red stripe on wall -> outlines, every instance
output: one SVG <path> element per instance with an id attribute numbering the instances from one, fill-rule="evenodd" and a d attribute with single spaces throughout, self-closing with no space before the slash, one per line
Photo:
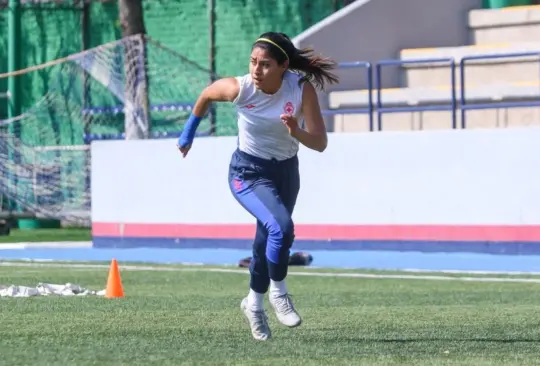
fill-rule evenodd
<path id="1" fill-rule="evenodd" d="M 412 240 L 435 241 L 503 241 L 535 242 L 540 241 L 540 225 L 477 225 L 471 226 L 459 225 L 309 225 L 301 224 L 295 226 L 296 240 Z M 247 224 L 166 224 L 109 223 L 93 222 L 92 227 L 93 236 L 114 237 L 182 238 L 229 239 L 252 239 L 255 233 L 255 225 Z"/>

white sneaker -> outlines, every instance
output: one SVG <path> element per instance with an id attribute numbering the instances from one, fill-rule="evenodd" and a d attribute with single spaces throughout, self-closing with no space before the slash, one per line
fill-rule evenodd
<path id="1" fill-rule="evenodd" d="M 271 331 L 268 324 L 268 319 L 266 314 L 264 310 L 259 310 L 255 311 L 251 310 L 248 306 L 248 301 L 247 297 L 242 300 L 241 304 L 241 308 L 248 320 L 251 328 L 252 335 L 254 339 L 263 341 L 271 338 Z"/>
<path id="2" fill-rule="evenodd" d="M 279 321 L 283 324 L 289 327 L 297 327 L 302 323 L 302 319 L 295 309 L 289 294 L 280 295 L 279 296 L 273 295 L 269 295 L 269 301 L 274 310 Z"/>

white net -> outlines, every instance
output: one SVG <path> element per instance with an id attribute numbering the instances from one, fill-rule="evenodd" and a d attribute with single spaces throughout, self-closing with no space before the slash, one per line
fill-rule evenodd
<path id="1" fill-rule="evenodd" d="M 16 77 L 20 86 L 20 99 L 23 113 L 10 119 L 0 117 L 0 193 L 11 202 L 14 210 L 34 213 L 41 216 L 88 224 L 90 220 L 91 192 L 90 188 L 90 141 L 98 139 L 155 138 L 178 136 L 200 91 L 211 81 L 210 73 L 202 67 L 171 51 L 152 40 L 134 36 L 114 42 L 59 60 L 11 74 L 0 75 L 0 78 Z M 217 123 L 213 126 L 209 117 L 202 122 L 198 132 L 202 135 L 209 134 L 213 127 L 217 135 L 235 134 L 234 111 L 226 107 L 217 112 Z"/>

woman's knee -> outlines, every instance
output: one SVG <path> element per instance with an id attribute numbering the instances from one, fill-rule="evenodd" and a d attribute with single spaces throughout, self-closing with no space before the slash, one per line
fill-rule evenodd
<path id="1" fill-rule="evenodd" d="M 280 220 L 276 220 L 268 224 L 267 231 L 268 229 L 268 240 L 266 250 L 267 259 L 275 263 L 279 263 L 285 257 L 289 256 L 285 255 L 290 249 L 294 240 L 294 224 L 291 218 L 287 217 Z"/>
<path id="2" fill-rule="evenodd" d="M 268 236 L 272 236 L 279 239 L 284 243 L 291 241 L 294 237 L 294 225 L 291 216 L 284 217 L 278 218 L 269 223 L 268 232 Z"/>

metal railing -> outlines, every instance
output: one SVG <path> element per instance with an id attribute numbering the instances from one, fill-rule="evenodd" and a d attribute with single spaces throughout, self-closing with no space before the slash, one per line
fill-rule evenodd
<path id="1" fill-rule="evenodd" d="M 461 116 L 461 128 L 466 128 L 466 111 L 470 110 L 491 109 L 506 108 L 529 107 L 540 106 L 540 99 L 536 101 L 506 102 L 496 102 L 472 104 L 467 104 L 466 96 L 466 87 L 465 72 L 467 61 L 476 60 L 483 60 L 515 58 L 521 58 L 534 56 L 538 56 L 539 68 L 540 71 L 540 51 L 535 52 L 510 53 L 502 54 L 464 56 L 460 61 L 460 83 L 461 87 L 459 100 Z"/>
<path id="2" fill-rule="evenodd" d="M 388 113 L 410 112 L 427 111 L 452 111 L 452 122 L 453 128 L 456 128 L 456 97 L 455 74 L 455 62 L 453 58 L 432 58 L 430 59 L 398 60 L 382 60 L 377 63 L 375 68 L 376 72 L 375 78 L 377 87 L 377 100 L 376 107 L 378 130 L 382 130 L 382 113 Z M 416 64 L 429 64 L 427 63 L 446 64 L 450 65 L 451 99 L 451 105 L 445 105 L 414 106 L 410 105 L 406 107 L 384 107 L 382 101 L 382 68 L 385 66 L 400 66 Z"/>
<path id="3" fill-rule="evenodd" d="M 81 110 L 83 115 L 116 115 L 124 112 L 124 105 L 115 105 L 117 106 L 93 107 L 87 107 Z M 194 105 L 193 103 L 165 103 L 163 104 L 156 104 L 150 106 L 150 111 L 154 112 L 169 111 L 191 111 Z"/>
<path id="4" fill-rule="evenodd" d="M 496 100 L 494 96 L 491 102 L 470 104 L 466 97 L 466 81 L 465 77 L 468 61 L 479 60 L 521 58 L 537 56 L 540 70 L 540 51 L 530 52 L 499 54 L 495 55 L 491 54 L 468 56 L 462 58 L 458 63 L 452 58 L 441 58 L 402 60 L 397 59 L 381 60 L 375 64 L 375 83 L 369 82 L 367 88 L 369 95 L 376 93 L 376 102 L 370 98 L 366 107 L 357 109 L 334 109 L 323 113 L 330 115 L 336 115 L 352 113 L 377 113 L 377 130 L 382 130 L 382 115 L 386 113 L 413 112 L 440 111 L 450 111 L 452 115 L 452 129 L 458 128 L 457 112 L 460 112 L 460 128 L 466 128 L 466 111 L 471 110 L 528 107 L 540 107 L 540 96 L 529 98 L 534 100 L 512 101 Z M 404 106 L 385 106 L 382 99 L 383 90 L 382 83 L 382 68 L 388 66 L 399 66 L 415 64 L 433 64 L 448 65 L 450 86 L 449 103 L 444 105 L 439 104 L 435 105 L 423 104 Z M 456 69 L 459 64 L 459 82 L 456 73 Z M 459 97 L 457 93 L 458 84 L 460 88 Z M 540 79 L 538 84 L 540 93 Z M 370 116 L 370 122 L 374 118 Z"/>
<path id="5" fill-rule="evenodd" d="M 119 114 L 124 113 L 124 105 L 117 105 L 115 106 L 93 107 L 87 107 L 82 110 L 83 116 L 104 115 L 114 116 Z M 192 103 L 165 103 L 161 104 L 149 105 L 150 112 L 161 112 L 165 111 L 182 112 L 190 112 L 195 104 Z M 126 135 L 123 133 L 114 133 L 110 134 L 100 133 L 83 133 L 83 139 L 85 144 L 89 144 L 92 140 L 116 140 L 123 139 Z M 178 137 L 181 131 L 165 132 L 167 131 L 161 131 L 159 132 L 151 132 L 150 136 L 154 139 L 165 138 Z M 206 136 L 210 134 L 205 132 L 200 132 L 195 136 Z"/>
<path id="6" fill-rule="evenodd" d="M 366 107 L 362 108 L 331 109 L 326 109 L 322 110 L 323 116 L 329 116 L 339 114 L 368 114 L 369 118 L 369 127 L 372 132 L 374 128 L 373 123 L 373 113 L 374 109 L 373 102 L 373 84 L 372 65 L 368 62 L 364 62 L 358 61 L 356 62 L 344 62 L 338 64 L 338 68 L 344 69 L 348 69 L 361 68 L 365 69 L 367 82 L 368 98 L 368 103 Z"/>

